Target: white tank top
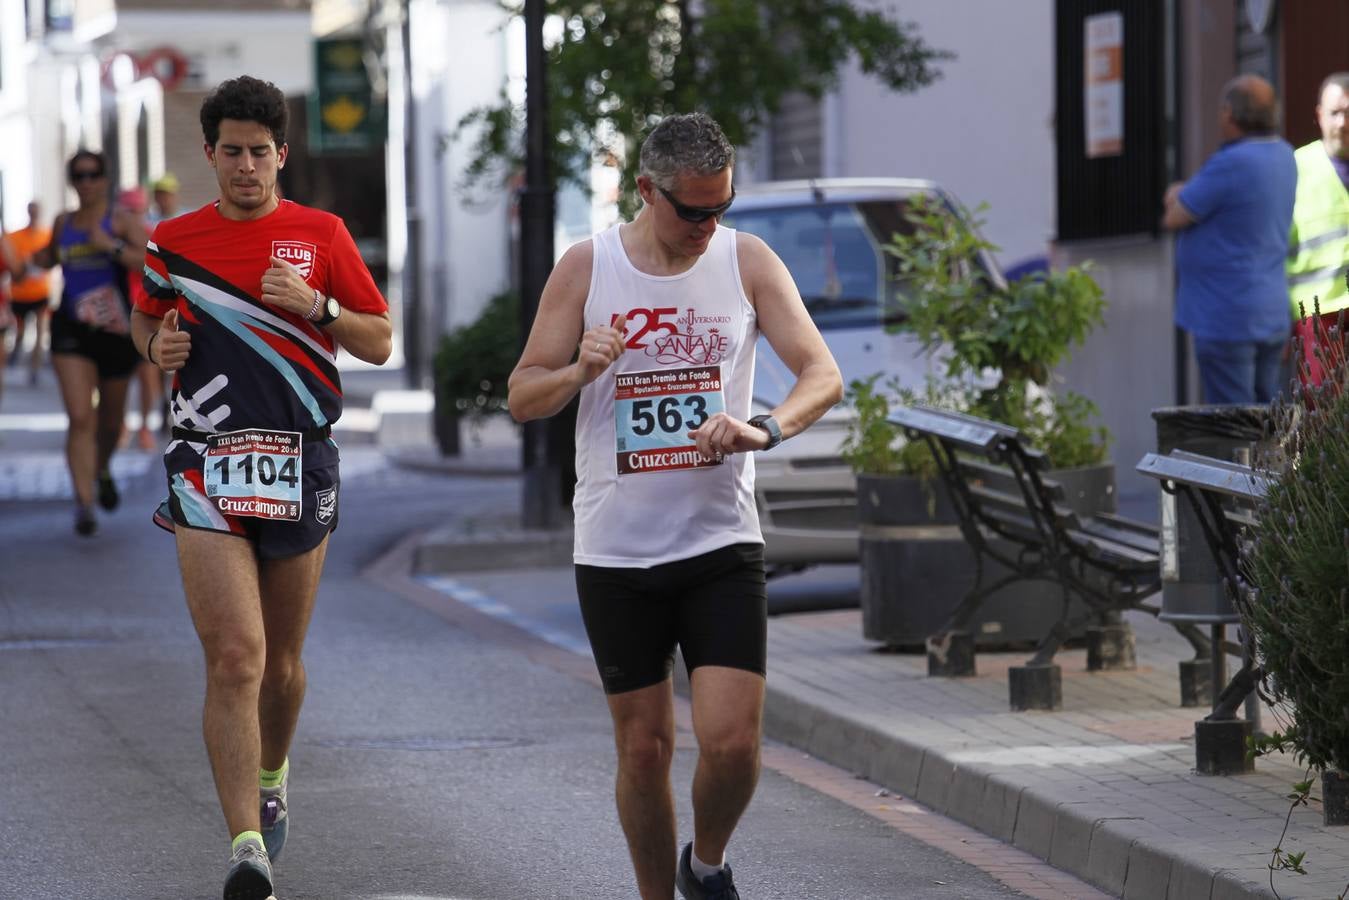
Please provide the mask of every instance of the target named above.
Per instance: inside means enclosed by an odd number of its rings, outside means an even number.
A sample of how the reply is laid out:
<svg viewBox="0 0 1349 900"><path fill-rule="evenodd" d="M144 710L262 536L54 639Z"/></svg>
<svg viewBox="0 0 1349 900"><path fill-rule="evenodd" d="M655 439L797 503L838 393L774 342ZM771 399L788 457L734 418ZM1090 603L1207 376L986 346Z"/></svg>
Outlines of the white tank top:
<svg viewBox="0 0 1349 900"><path fill-rule="evenodd" d="M628 260L617 225L595 235L591 284L583 315L586 328L610 323L620 314L626 315L627 347L617 362L581 391L576 431L576 489L574 497L574 562L603 567L647 567L692 557L737 543L762 543L754 495L753 453L736 453L715 464L702 463L687 432L720 409L741 420L749 418L758 332L755 312L744 293L737 260L735 231L719 225L705 252L688 271L667 277L642 273Z"/></svg>

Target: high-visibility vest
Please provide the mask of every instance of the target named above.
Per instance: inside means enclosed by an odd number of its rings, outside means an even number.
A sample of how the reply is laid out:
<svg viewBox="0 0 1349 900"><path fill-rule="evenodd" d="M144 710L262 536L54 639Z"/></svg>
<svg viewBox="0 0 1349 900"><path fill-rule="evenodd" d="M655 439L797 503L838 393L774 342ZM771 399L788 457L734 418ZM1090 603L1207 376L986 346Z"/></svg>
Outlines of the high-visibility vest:
<svg viewBox="0 0 1349 900"><path fill-rule="evenodd" d="M1298 172L1298 179L1287 266L1289 289L1294 318L1312 315L1315 301L1323 314L1349 306L1349 215L1349 191L1341 180L1321 141L1317 140L1298 149L1295 154Z"/></svg>

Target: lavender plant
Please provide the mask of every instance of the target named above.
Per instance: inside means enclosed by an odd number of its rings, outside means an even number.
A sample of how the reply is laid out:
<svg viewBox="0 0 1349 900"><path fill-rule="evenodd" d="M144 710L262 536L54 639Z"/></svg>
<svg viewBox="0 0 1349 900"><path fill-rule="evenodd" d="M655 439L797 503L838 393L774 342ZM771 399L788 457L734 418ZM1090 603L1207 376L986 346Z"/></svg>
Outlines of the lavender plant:
<svg viewBox="0 0 1349 900"><path fill-rule="evenodd" d="M1256 640L1259 656L1267 674L1265 689L1289 720L1283 734L1294 753L1315 769L1349 772L1349 390L1349 371L1343 351L1343 316L1312 349L1324 373L1319 384L1296 383L1289 401L1276 402L1271 414L1272 450L1257 464L1273 481L1242 551L1247 597L1242 615Z"/></svg>
<svg viewBox="0 0 1349 900"><path fill-rule="evenodd" d="M1349 773L1349 389L1349 371L1344 352L1344 313L1335 324L1313 338L1311 357L1319 363L1320 377L1315 379L1298 340L1293 345L1300 372L1290 400L1274 403L1266 454L1255 463L1273 482L1256 514L1256 522L1242 545L1242 618L1254 639L1264 674L1260 691L1273 707L1280 729L1251 741L1254 755L1287 751L1308 767L1307 777L1293 786L1288 818L1268 864L1271 890L1280 898L1273 876L1279 871L1306 875L1305 851L1291 852L1283 848L1293 810L1308 805L1312 788L1311 771ZM1336 899L1349 896L1349 886Z"/></svg>

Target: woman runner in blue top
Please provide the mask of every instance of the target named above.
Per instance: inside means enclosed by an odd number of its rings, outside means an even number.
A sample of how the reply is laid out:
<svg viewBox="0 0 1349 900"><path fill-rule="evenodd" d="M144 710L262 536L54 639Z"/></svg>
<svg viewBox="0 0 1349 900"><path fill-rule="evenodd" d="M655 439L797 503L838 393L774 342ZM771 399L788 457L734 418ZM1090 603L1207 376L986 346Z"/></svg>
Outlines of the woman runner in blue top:
<svg viewBox="0 0 1349 900"><path fill-rule="evenodd" d="M108 468L123 423L128 382L140 358L131 340L128 273L139 274L144 262L146 234L134 219L110 211L108 167L104 154L80 149L67 164L68 179L79 200L76 210L60 214L53 225L51 244L34 256L34 263L42 267L62 266L64 285L60 303L51 320L51 356L68 418L66 453L77 504L74 530L82 536L92 535L98 527L93 512L94 495L105 510L115 509L120 499Z"/></svg>

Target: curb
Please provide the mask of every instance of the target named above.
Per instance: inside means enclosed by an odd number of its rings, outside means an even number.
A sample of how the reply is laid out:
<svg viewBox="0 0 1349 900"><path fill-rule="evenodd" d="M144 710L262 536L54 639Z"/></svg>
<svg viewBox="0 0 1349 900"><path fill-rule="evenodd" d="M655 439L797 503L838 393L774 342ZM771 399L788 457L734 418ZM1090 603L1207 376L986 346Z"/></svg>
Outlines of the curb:
<svg viewBox="0 0 1349 900"><path fill-rule="evenodd" d="M412 567L414 575L501 570L503 560L510 559L510 568L568 567L572 564L573 538L571 531L523 531L493 524L478 530L466 531L453 527L430 532L412 550Z"/></svg>
<svg viewBox="0 0 1349 900"><path fill-rule="evenodd" d="M1202 862L1201 849L1176 842L1175 836L1135 817L1122 816L1103 803L1068 799L1045 788L1025 785L976 765L960 764L935 749L888 734L850 716L775 688L770 678L765 701L764 734L913 799L939 813L1014 846L1113 895L1131 900L1274 900L1267 884L1250 879L1251 868L1213 867Z"/></svg>

